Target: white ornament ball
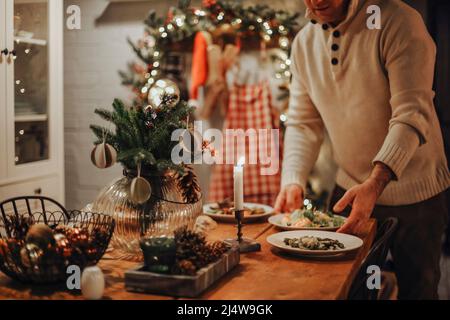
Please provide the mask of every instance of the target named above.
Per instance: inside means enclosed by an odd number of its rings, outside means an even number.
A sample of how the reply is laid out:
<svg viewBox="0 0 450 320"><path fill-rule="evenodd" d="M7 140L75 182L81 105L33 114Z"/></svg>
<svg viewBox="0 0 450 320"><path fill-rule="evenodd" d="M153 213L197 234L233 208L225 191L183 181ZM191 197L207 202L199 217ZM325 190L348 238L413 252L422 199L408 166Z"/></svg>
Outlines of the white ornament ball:
<svg viewBox="0 0 450 320"><path fill-rule="evenodd" d="M117 153L115 149L110 145L104 142L94 147L93 151L91 153L91 160L93 164L97 167L101 169L108 168L112 166L116 163L117 157Z"/></svg>
<svg viewBox="0 0 450 320"><path fill-rule="evenodd" d="M138 204L142 204L149 200L151 196L152 191L150 183L144 178L141 177L137 177L132 180L130 187L130 199L134 202Z"/></svg>
<svg viewBox="0 0 450 320"><path fill-rule="evenodd" d="M105 281L103 273L99 267L95 266L85 268L82 274L81 281L81 290L84 298L90 300L98 300L102 298L104 293L105 285Z"/></svg>
<svg viewBox="0 0 450 320"><path fill-rule="evenodd" d="M155 83L149 90L148 99L149 104L155 109L159 108L163 106L167 106L171 108L175 107L180 101L180 91L177 85L172 81L168 79L158 79Z"/></svg>

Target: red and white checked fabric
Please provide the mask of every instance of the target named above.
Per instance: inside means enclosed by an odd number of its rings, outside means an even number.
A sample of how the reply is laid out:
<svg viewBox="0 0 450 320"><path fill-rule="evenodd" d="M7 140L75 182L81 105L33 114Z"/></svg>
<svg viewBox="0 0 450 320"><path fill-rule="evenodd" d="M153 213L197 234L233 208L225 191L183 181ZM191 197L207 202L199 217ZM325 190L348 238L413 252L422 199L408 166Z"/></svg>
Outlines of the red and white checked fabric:
<svg viewBox="0 0 450 320"><path fill-rule="evenodd" d="M246 137L245 150L236 146L236 139L226 136L226 129L242 129L246 131L254 128L258 134L258 129L268 129L266 134L272 134L271 129L279 129L279 118L278 113L271 105L271 94L269 84L267 80L255 85L240 85L234 84L230 90L229 102L223 132L223 142L224 150L217 150L223 155L223 163L225 163L227 155L232 157L236 163L245 154L246 163L244 167L244 201L272 205L280 189L280 178L282 147L282 139L281 130L279 130L279 139L276 141L268 136L257 136L255 144L250 148L250 139ZM213 169L210 183L209 202L218 202L227 199L233 199L233 171L234 165L226 164L216 164ZM274 152L278 152L275 157L278 162L276 175L261 175L261 168L269 166L260 163L259 150L260 146L259 142L260 138L265 138L266 143ZM250 164L251 154L258 164ZM270 151L266 151L262 153L270 156Z"/></svg>

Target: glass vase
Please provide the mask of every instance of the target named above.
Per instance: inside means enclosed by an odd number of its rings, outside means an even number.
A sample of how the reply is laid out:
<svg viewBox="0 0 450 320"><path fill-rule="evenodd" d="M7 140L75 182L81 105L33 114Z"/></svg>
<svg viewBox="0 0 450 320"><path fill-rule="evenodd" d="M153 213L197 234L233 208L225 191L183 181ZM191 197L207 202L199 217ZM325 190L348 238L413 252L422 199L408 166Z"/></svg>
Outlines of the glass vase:
<svg viewBox="0 0 450 320"><path fill-rule="evenodd" d="M140 238L173 237L174 231L183 226L193 229L197 218L202 212L202 203L201 199L195 203L185 203L174 178L169 176L142 176L151 184L152 194L149 200L142 204L135 203L130 195L130 184L137 175L124 171L125 176L116 180L109 186L102 190L92 206L93 212L100 212L115 218L116 226L111 242L113 250L112 254L118 258L136 261L142 261L142 254L140 246Z"/></svg>

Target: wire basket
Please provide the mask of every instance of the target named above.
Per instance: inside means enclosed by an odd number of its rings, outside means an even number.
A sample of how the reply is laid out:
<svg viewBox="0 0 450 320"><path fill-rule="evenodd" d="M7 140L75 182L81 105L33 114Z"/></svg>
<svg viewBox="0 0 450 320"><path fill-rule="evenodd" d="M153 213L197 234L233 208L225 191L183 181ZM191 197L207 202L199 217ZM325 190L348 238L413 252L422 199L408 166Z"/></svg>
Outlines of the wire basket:
<svg viewBox="0 0 450 320"><path fill-rule="evenodd" d="M78 266L82 271L85 267L97 264L104 254L108 246L115 227L115 222L113 218L103 214L78 211L65 212L59 211L52 212L0 215L0 270L10 277L23 283L48 284L63 282L68 277L67 270L68 266ZM27 228L35 224L45 224L53 231L55 242L44 248L29 243L20 231L20 226Z"/></svg>

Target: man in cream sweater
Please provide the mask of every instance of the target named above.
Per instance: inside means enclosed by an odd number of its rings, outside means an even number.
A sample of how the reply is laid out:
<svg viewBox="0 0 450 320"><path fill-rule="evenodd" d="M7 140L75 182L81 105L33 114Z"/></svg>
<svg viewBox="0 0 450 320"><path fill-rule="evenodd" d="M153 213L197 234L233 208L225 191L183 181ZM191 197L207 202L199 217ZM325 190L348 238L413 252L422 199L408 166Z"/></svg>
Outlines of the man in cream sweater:
<svg viewBox="0 0 450 320"><path fill-rule="evenodd" d="M309 22L293 41L291 64L292 72L291 97L288 115L281 191L275 205L278 212L290 212L299 207L302 202L308 177L315 162L326 129L331 139L335 160L338 165L337 186L332 202L334 212L350 211L348 222L337 232L356 233L372 217L382 220L391 216L399 218L399 228L395 235L391 249L399 285L399 299L436 299L440 273L439 266L441 239L447 223L447 211L442 192L450 186L450 177L439 123L433 103L434 93L432 89L436 48L419 14L400 0L305 0ZM381 29L367 28L368 9L372 5L379 6L381 14Z"/></svg>

